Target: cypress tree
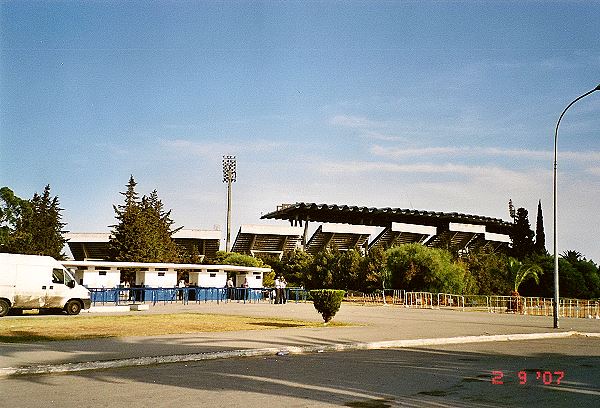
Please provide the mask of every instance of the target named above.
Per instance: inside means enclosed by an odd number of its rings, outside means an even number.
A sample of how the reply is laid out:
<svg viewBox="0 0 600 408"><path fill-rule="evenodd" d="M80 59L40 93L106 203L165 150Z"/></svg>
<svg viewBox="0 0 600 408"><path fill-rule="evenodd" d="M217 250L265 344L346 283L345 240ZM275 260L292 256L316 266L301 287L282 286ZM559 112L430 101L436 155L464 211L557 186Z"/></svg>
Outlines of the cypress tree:
<svg viewBox="0 0 600 408"><path fill-rule="evenodd" d="M545 246L545 237L543 216L542 211L541 200L539 200L537 212L536 228L535 241L535 245L534 249L535 253L542 254L548 253Z"/></svg>

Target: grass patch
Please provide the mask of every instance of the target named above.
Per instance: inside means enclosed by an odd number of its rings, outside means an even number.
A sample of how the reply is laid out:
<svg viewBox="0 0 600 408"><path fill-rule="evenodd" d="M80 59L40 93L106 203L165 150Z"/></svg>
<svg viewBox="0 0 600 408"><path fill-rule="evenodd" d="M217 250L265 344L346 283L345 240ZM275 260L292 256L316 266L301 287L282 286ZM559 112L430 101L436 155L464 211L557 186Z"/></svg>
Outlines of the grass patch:
<svg viewBox="0 0 600 408"><path fill-rule="evenodd" d="M259 330L292 327L323 327L323 323L288 319L266 318L262 317L258 318L242 316L191 313L170 314L127 315L109 316L64 316L37 318L0 319L0 342L13 343L101 338L131 336L153 336L171 334L184 334L206 332L220 332L250 330ZM345 324L337 323L332 326L342 326Z"/></svg>

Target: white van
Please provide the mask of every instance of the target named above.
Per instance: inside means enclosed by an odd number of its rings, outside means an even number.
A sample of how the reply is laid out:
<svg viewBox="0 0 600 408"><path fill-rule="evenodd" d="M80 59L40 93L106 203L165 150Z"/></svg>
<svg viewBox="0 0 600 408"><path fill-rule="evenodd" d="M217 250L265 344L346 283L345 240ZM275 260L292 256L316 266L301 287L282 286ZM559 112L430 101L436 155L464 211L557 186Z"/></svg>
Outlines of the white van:
<svg viewBox="0 0 600 408"><path fill-rule="evenodd" d="M89 309L91 305L90 293L85 287L76 284L74 277L64 266L53 258L48 256L27 255L0 253L0 317L5 316L10 309L22 310L27 309L61 309L70 315L77 315L82 308Z"/></svg>

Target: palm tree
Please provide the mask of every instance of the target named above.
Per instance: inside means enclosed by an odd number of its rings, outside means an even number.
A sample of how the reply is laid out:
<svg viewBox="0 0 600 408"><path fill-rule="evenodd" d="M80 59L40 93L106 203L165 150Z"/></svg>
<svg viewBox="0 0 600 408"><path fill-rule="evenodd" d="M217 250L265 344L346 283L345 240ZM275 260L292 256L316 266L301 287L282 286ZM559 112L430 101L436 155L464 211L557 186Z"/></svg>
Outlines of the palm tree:
<svg viewBox="0 0 600 408"><path fill-rule="evenodd" d="M510 256L508 263L508 268L510 275L513 279L514 285L514 292L518 297L518 290L520 285L526 280L532 277L538 285L539 283L539 276L543 274L543 270L539 265L535 264L524 263Z"/></svg>
<svg viewBox="0 0 600 408"><path fill-rule="evenodd" d="M563 259L567 260L569 263L574 264L582 260L583 256L580 252L573 250L567 250L560 255Z"/></svg>

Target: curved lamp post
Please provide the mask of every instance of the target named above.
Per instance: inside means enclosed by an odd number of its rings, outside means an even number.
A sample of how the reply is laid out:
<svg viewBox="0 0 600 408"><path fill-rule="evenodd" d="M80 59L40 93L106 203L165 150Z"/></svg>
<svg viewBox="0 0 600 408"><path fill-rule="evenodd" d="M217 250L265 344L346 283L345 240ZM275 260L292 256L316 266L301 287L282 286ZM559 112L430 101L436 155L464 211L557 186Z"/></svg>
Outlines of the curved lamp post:
<svg viewBox="0 0 600 408"><path fill-rule="evenodd" d="M600 91L600 83L598 86L573 100L563 111L560 116L556 125L554 139L554 159L553 182L553 216L554 238L553 242L554 264L554 303L553 307L554 325L555 330L559 328L559 272L559 264L557 250L557 147L558 131L560 123L564 115L572 105L581 99L596 91Z"/></svg>

